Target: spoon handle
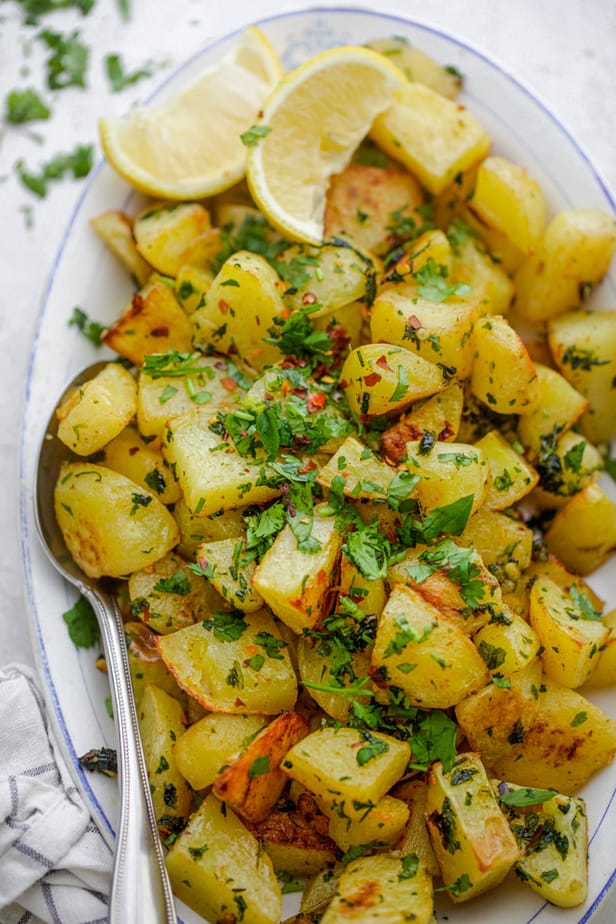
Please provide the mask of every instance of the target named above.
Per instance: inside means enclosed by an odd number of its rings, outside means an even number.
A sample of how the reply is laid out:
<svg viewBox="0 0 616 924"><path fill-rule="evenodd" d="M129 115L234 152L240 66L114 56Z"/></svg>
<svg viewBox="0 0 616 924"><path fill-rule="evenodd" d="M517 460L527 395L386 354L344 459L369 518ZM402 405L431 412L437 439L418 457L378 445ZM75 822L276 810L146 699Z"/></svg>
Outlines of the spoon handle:
<svg viewBox="0 0 616 924"><path fill-rule="evenodd" d="M118 769L120 789L120 816L117 834L109 912L109 924L176 924L177 920L171 889L151 798L132 687L125 635L121 616L114 598L84 586L81 591L88 597L98 618L107 664L118 742Z"/></svg>

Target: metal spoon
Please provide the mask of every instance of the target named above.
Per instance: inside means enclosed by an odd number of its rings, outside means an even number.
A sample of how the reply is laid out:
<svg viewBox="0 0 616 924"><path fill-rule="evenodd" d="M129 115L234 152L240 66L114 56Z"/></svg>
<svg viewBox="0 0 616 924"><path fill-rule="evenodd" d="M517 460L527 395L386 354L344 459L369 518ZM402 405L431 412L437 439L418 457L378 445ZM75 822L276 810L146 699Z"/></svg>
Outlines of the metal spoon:
<svg viewBox="0 0 616 924"><path fill-rule="evenodd" d="M67 549L54 513L54 488L62 462L70 453L57 436L58 422L55 407L42 440L37 467L35 491L35 518L38 534L49 559L63 577L74 585L93 607L99 623L108 670L118 741L118 765L120 789L120 815L116 841L108 924L176 924L177 918L151 798L132 688L127 650L122 618L113 597L104 590L98 581L87 577L75 563ZM95 376L107 363L99 362L85 369L75 376L58 400L58 405L69 391Z"/></svg>

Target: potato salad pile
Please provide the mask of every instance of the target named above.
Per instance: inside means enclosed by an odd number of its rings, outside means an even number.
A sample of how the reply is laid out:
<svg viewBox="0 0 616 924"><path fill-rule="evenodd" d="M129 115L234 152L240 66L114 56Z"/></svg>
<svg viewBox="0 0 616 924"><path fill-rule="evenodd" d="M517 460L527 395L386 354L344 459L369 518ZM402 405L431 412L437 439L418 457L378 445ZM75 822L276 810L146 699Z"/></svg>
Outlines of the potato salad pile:
<svg viewBox="0 0 616 924"><path fill-rule="evenodd" d="M93 227L136 280L137 290L101 338L118 355L60 407L58 435L68 449L55 492L56 513L70 553L87 575L114 579L123 612L151 790L175 894L212 923L274 924L281 917L282 893L303 889L301 922L433 921L434 899L466 903L509 878L562 908L582 904L587 894L587 820L581 788L611 761L616 749L616 721L585 696L588 689L612 684L616 675L616 615L586 581L616 546L616 507L602 485L604 457L616 426L616 312L586 307L586 299L607 271L616 246L615 219L594 207L549 214L540 185L523 167L491 151L491 140L473 115L454 101L462 79L397 38L372 44L403 70L405 85L326 187L322 244L288 239L243 182L205 200L152 202L134 218L113 210L94 218ZM247 148L275 144L275 130L259 121L243 137Z"/></svg>

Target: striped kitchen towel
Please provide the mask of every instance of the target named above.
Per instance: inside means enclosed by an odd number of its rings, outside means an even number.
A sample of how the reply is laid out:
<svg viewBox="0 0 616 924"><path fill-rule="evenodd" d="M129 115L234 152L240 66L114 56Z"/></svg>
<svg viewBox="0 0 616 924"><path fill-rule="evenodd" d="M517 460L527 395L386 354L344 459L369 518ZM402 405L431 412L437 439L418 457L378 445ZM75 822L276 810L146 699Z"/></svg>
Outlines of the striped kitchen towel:
<svg viewBox="0 0 616 924"><path fill-rule="evenodd" d="M110 850L90 816L89 811L72 781L62 758L51 739L43 702L31 671L18 666L9 666L0 670L0 924L104 924L107 920L107 897L110 885L112 859Z"/></svg>

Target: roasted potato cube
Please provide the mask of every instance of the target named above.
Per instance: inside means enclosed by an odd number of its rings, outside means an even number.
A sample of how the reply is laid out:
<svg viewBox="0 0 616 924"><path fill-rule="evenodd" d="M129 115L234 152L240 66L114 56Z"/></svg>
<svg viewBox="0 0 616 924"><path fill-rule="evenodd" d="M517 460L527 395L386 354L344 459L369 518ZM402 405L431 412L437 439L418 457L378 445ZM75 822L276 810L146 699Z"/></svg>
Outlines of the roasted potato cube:
<svg viewBox="0 0 616 924"><path fill-rule="evenodd" d="M437 194L454 181L456 175L477 163L487 154L491 144L489 136L475 117L452 101L420 83L409 83L396 91L393 104L375 119L370 134L380 147L407 167L431 193Z"/></svg>
<svg viewBox="0 0 616 924"><path fill-rule="evenodd" d="M490 684L458 703L455 710L457 721L472 749L481 754L484 765L491 767L498 758L511 750L511 741L521 740L532 724L539 707L539 691L542 680L541 662L537 657L524 668L512 674L505 685Z"/></svg>
<svg viewBox="0 0 616 924"><path fill-rule="evenodd" d="M472 642L460 627L423 598L417 591L408 586L397 584L393 589L379 620L372 658L374 668L382 679L403 690L413 705L425 708L447 708L461 701L466 695L479 689L489 681L489 675L485 664Z"/></svg>
<svg viewBox="0 0 616 924"><path fill-rule="evenodd" d="M384 579L376 577L366 578L343 550L341 555L340 564L338 611L344 612L345 597L350 599L356 606L354 620L358 615L357 610L363 612L364 616L379 616L386 602L387 596Z"/></svg>
<svg viewBox="0 0 616 924"><path fill-rule="evenodd" d="M238 354L252 367L259 370L278 361L281 355L278 346L263 339L270 336L276 319L286 316L282 295L286 286L263 256L247 251L238 251L225 262L206 293L205 304L190 316L194 329L194 343L201 349L213 350L225 354Z"/></svg>
<svg viewBox="0 0 616 924"><path fill-rule="evenodd" d="M463 404L463 393L462 386L454 380L441 392L411 408L409 412L401 416L381 437L381 449L386 459L395 464L399 463L405 454L407 442L421 440L426 432L435 434L438 442L455 441L459 429Z"/></svg>
<svg viewBox="0 0 616 924"><path fill-rule="evenodd" d="M586 899L588 888L588 827L584 800L555 793L550 797L545 790L538 791L498 781L494 787L501 805L508 815L511 828L522 852L522 857L516 864L517 876L545 900L558 907L570 908L582 904ZM543 800L532 802L533 797L541 799L543 793Z"/></svg>
<svg viewBox="0 0 616 924"><path fill-rule="evenodd" d="M290 278L284 296L287 309L293 311L308 307L312 318L327 315L357 300L366 299L374 282L375 270L372 259L353 247L327 244L320 247L297 244L280 254L280 272L284 277L286 265ZM301 276L293 270L299 263Z"/></svg>
<svg viewBox="0 0 616 924"><path fill-rule="evenodd" d="M474 290L467 295L451 295L439 303L422 296L422 285L414 280L393 288L386 288L377 295L372 308L370 322L372 340L376 342L383 341L399 345L433 364L441 364L460 380L467 378L471 372L474 354L472 333L474 322L481 313L481 303L485 293L481 290Z"/></svg>
<svg viewBox="0 0 616 924"><path fill-rule="evenodd" d="M366 731L340 726L325 726L312 733L290 749L281 765L288 775L314 793L321 808L330 818L336 816L352 820L359 820L367 815L386 794L393 784L398 781L405 771L411 755L408 744L383 733Z"/></svg>
<svg viewBox="0 0 616 924"><path fill-rule="evenodd" d="M171 353L149 355L139 374L137 416L139 429L144 437L160 436L167 421L197 407L223 409L231 406L247 392L244 386L250 383L239 371L232 362L223 357L208 357L195 353L183 354Z"/></svg>
<svg viewBox="0 0 616 924"><path fill-rule="evenodd" d="M595 480L595 475L603 466L603 459L597 448L579 434L571 430L556 438L553 434L544 437L537 466L540 476L539 484L533 491L532 502L540 508L559 509L574 495L578 493Z"/></svg>
<svg viewBox="0 0 616 924"><path fill-rule="evenodd" d="M481 314L507 315L514 295L514 286L511 279L500 265L495 262L479 241L472 236L473 232L466 230L466 226L460 221L454 222L447 231L454 241L453 247L452 276L458 281L470 285L473 290L484 290L488 304L481 303Z"/></svg>
<svg viewBox="0 0 616 924"><path fill-rule="evenodd" d="M490 471L490 479L484 505L486 509L500 511L509 507L530 493L539 480L539 475L534 469L497 430L492 430L474 444L483 451L487 458ZM526 420L525 416L520 420Z"/></svg>
<svg viewBox="0 0 616 924"><path fill-rule="evenodd" d="M386 853L374 856L363 857L348 864L337 884L335 895L321 919L322 924L336 924L343 920L360 924L375 924L384 920L396 924L411 920L416 924L430 924L433 910L432 879L416 856L412 854L401 858Z"/></svg>
<svg viewBox="0 0 616 924"><path fill-rule="evenodd" d="M234 920L241 918L244 924L278 924L282 909L282 896L271 862L254 836L231 810L211 794L203 802L168 852L166 862L174 893L202 917L209 921Z"/></svg>
<svg viewBox="0 0 616 924"><path fill-rule="evenodd" d="M317 476L317 482L328 489L335 481L346 496L353 498L367 498L386 499L391 484L399 473L392 467L383 461L370 449L354 436L348 436L331 458L320 470Z"/></svg>
<svg viewBox="0 0 616 924"><path fill-rule="evenodd" d="M545 560L532 561L525 572L524 577L529 583L535 579L539 580L547 577L567 594L575 593L572 588L576 588L580 595L586 596L595 610L602 612L606 603L579 574L572 574L556 556L549 554Z"/></svg>
<svg viewBox="0 0 616 924"><path fill-rule="evenodd" d="M540 640L537 633L524 618L510 610L507 605L493 606L488 622L472 637L476 647L494 678L510 677L514 673L523 669L537 656L540 648Z"/></svg>
<svg viewBox="0 0 616 924"><path fill-rule="evenodd" d="M257 714L250 715L211 713L195 722L179 737L174 746L175 760L180 771L193 789L201 790L211 785L224 767L236 755L245 749L255 736L267 726L271 717Z"/></svg>
<svg viewBox="0 0 616 924"><path fill-rule="evenodd" d="M445 772L440 761L433 764L429 773L426 806L426 820L433 848L440 866L443 880L453 902L466 901L498 885L520 857L520 850L495 797L482 762L477 754L467 753L458 756L451 770Z"/></svg>
<svg viewBox="0 0 616 924"><path fill-rule="evenodd" d="M609 497L598 484L591 483L568 501L558 512L545 534L545 539L549 550L564 563L566 567L579 574L585 575L594 571L608 558L610 551L616 547L616 506Z"/></svg>
<svg viewBox="0 0 616 924"><path fill-rule="evenodd" d="M581 430L592 442L602 442L616 435L616 390L613 385L616 375L616 311L580 310L568 312L551 321L548 326L548 340L553 357L561 373L581 395L589 401L590 406L580 423Z"/></svg>
<svg viewBox="0 0 616 924"><path fill-rule="evenodd" d="M209 269L197 267L187 264L181 264L175 279L175 291L177 299L187 315L191 315L205 304L205 296L214 278L214 273Z"/></svg>
<svg viewBox="0 0 616 924"><path fill-rule="evenodd" d="M190 513L201 516L209 516L219 511L255 503L264 503L280 494L280 489L263 482L262 475L268 464L259 459L245 459L210 429L211 413L207 408L196 408L170 420L163 434L163 452L181 486L184 498Z"/></svg>
<svg viewBox="0 0 616 924"><path fill-rule="evenodd" d="M173 514L180 532L180 542L177 550L190 561L195 559L198 546L203 542L216 541L227 538L240 538L244 536L246 529L243 517L245 507L226 511L220 510L208 516L195 516L189 510L183 497L174 505Z"/></svg>
<svg viewBox="0 0 616 924"><path fill-rule="evenodd" d="M498 608L501 601L500 587L496 579L485 566L475 549L460 546L446 537L433 546L405 550L405 555L389 567L387 577L388 584L392 586L399 583L411 586L429 603L454 622L468 635L472 635L488 620L490 609L494 607Z"/></svg>
<svg viewBox="0 0 616 924"><path fill-rule="evenodd" d="M523 261L514 277L516 289L515 309L525 320L535 323L548 320L579 306L592 288L602 279L608 268L616 246L616 224L612 216L598 208L564 210L553 218L534 252Z"/></svg>
<svg viewBox="0 0 616 924"><path fill-rule="evenodd" d="M82 385L71 390L58 407L56 413L58 421L57 437L78 456L87 456L99 451L122 431L134 416L136 411L137 386L134 378L122 365L109 363L91 379Z"/></svg>
<svg viewBox="0 0 616 924"><path fill-rule="evenodd" d="M323 711L339 722L347 722L350 714L351 705L349 698L332 691L318 688L336 686L338 682L332 672L332 656L335 646L333 641L329 642L326 631L323 637L313 645L309 639L299 638L297 652L299 677L311 696ZM371 667L370 650L352 652L349 657L349 668L357 678L368 676ZM359 702L369 703L369 698L357 697Z"/></svg>
<svg viewBox="0 0 616 924"><path fill-rule="evenodd" d="M155 643L153 634L143 623L130 620L124 623L124 628L128 651L128 656L135 703L138 704L146 685L150 683L163 690L179 701L182 705L186 704L187 697L177 684L174 677L168 670L159 653Z"/></svg>
<svg viewBox="0 0 616 924"><path fill-rule="evenodd" d="M263 600L252 586L251 580L255 570L254 558L246 558L245 543L242 538L234 539L230 538L199 544L197 551L197 562L211 585L231 606L244 612L255 612L263 606Z"/></svg>
<svg viewBox="0 0 616 924"><path fill-rule="evenodd" d="M254 823L263 821L276 804L287 782L287 778L280 765L287 752L309 732L309 722L299 713L287 712L275 718L250 741L242 753L226 765L213 782L213 792L238 814Z"/></svg>
<svg viewBox="0 0 616 924"><path fill-rule="evenodd" d="M176 298L171 281L154 274L142 289L135 293L118 321L111 325L102 335L103 342L110 348L136 365L141 367L146 356L153 353L164 353L168 351L186 352L192 349L192 325Z"/></svg>
<svg viewBox="0 0 616 924"><path fill-rule="evenodd" d="M329 819L319 810L315 799L306 792L299 794L296 803L286 799L281 808L276 808L259 824L247 823L248 828L256 836L271 859L275 871L285 877L304 879L322 874L327 870L330 874L340 854L337 846L328 833ZM303 908L305 899L310 900L305 891L301 901ZM323 898L319 895L318 904L322 904ZM330 892L336 891L334 885Z"/></svg>
<svg viewBox="0 0 616 924"><path fill-rule="evenodd" d="M133 234L133 224L131 218L119 210L108 210L94 217L89 223L114 255L125 267L139 286L144 285L152 272L152 266L142 257L137 248Z"/></svg>
<svg viewBox="0 0 616 924"><path fill-rule="evenodd" d="M273 715L293 708L297 697L297 682L285 643L281 638L274 619L265 610L252 614L233 612L215 613L202 622L157 639L157 644L163 659L181 687L208 710L236 714L260 714Z"/></svg>
<svg viewBox="0 0 616 924"><path fill-rule="evenodd" d="M437 365L418 356L405 348L387 343L370 343L356 349L349 354L342 367L340 382L345 391L350 407L364 422L377 415L397 413L416 401L443 390L447 384L442 372Z"/></svg>
<svg viewBox="0 0 616 924"><path fill-rule="evenodd" d="M181 490L163 456L159 444L144 440L135 426L128 425L104 448L101 460L107 467L124 475L136 484L151 490L164 505L177 503L181 497Z"/></svg>
<svg viewBox="0 0 616 924"><path fill-rule="evenodd" d="M328 187L324 223L324 238L329 239L333 236L346 236L364 251L380 254L390 248L397 240L396 229L403 221L407 224L420 226L422 221L415 209L423 203L425 198L417 180L408 173L398 170L358 164L351 164L341 172L332 176Z"/></svg>
<svg viewBox="0 0 616 924"><path fill-rule="evenodd" d="M520 337L502 316L492 316L480 320L474 327L475 356L471 379L471 389L475 397L492 410L502 414L523 414L531 410L538 396L537 373L526 348Z"/></svg>
<svg viewBox="0 0 616 924"><path fill-rule="evenodd" d="M151 266L164 275L175 277L181 264L181 255L191 242L210 227L210 220L208 212L201 204L187 202L149 206L135 217L133 230L138 250Z"/></svg>
<svg viewBox="0 0 616 924"><path fill-rule="evenodd" d="M597 706L578 693L544 677L539 690L538 709L529 727L525 729L512 727L509 750L493 761L492 768L496 776L521 785L551 788L571 796L587 782L591 775L611 762L616 751L616 722Z"/></svg>
<svg viewBox="0 0 616 924"><path fill-rule="evenodd" d="M487 225L498 230L526 255L532 253L545 229L546 221L546 204L542 189L538 183L530 177L526 169L502 157L489 156L478 167L475 187L470 206Z"/></svg>
<svg viewBox="0 0 616 924"><path fill-rule="evenodd" d="M539 363L535 363L537 378L537 392L536 399L520 418L518 425L518 434L530 457L534 459L538 457L543 446L545 438L554 434L558 435L568 431L588 408L588 401L569 384L565 378L554 370Z"/></svg>
<svg viewBox="0 0 616 924"><path fill-rule="evenodd" d="M131 574L128 581L131 615L137 616L151 629L160 634L169 634L205 618L213 611L228 608L224 600L210 587L205 579L190 569L185 561L171 551L163 558L153 564Z"/></svg>
<svg viewBox="0 0 616 924"><path fill-rule="evenodd" d="M411 473L421 476L414 492L425 512L429 512L439 507L444 507L464 497L472 496L471 515L477 511L482 504L486 496L490 471L487 457L481 448L469 444L453 442L442 444L435 441L427 445L422 441L406 443L405 464Z"/></svg>
<svg viewBox="0 0 616 924"><path fill-rule="evenodd" d="M395 786L392 791L392 795L404 801L409 808L409 818L405 829L395 847L396 852L403 856L413 853L418 857L430 875L434 877L440 876L440 868L433 851L425 820L425 808L427 796L427 784L424 779L415 778L403 781Z"/></svg>
<svg viewBox="0 0 616 924"><path fill-rule="evenodd" d="M522 522L501 513L480 508L469 520L464 530L456 539L457 543L466 547L471 546L476 549L484 563L498 579L504 591L514 590L531 559L533 540L533 531Z"/></svg>
<svg viewBox="0 0 616 924"><path fill-rule="evenodd" d="M329 833L340 849L346 852L353 846L367 845L376 846L391 846L398 841L404 829L409 817L409 808L404 801L386 794L365 816L357 820L353 820L332 815L329 821Z"/></svg>
<svg viewBox="0 0 616 924"><path fill-rule="evenodd" d="M138 717L147 773L155 815L161 831L172 831L174 821L188 819L192 805L192 793L186 781L177 767L173 751L174 743L183 733L186 721L182 707L178 701L163 690L152 684L146 684L138 706Z"/></svg>
<svg viewBox="0 0 616 924"><path fill-rule="evenodd" d="M313 518L309 537L310 549L301 548L292 527L288 523L278 535L259 563L253 575L252 582L254 588L278 617L295 632L300 634L318 623L331 603L330 589L335 583L334 578L343 539L336 527L336 517L318 516L318 508Z"/></svg>
<svg viewBox="0 0 616 924"><path fill-rule="evenodd" d="M365 44L370 48L384 55L393 63L402 70L408 80L424 84L443 96L452 99L456 98L462 86L463 78L459 71L455 67L442 65L433 58L417 47L410 44L406 38L397 36L373 40Z"/></svg>
<svg viewBox="0 0 616 924"><path fill-rule="evenodd" d="M603 624L600 613L595 610L589 598L573 586L568 594L548 578L538 577L530 590L530 622L539 637L543 649L541 655L544 670L548 677L570 688L576 688L583 685L592 673L597 657L609 634L609 628Z"/></svg>
<svg viewBox="0 0 616 924"><path fill-rule="evenodd" d="M179 535L175 521L167 509L152 493L136 485L124 476L106 467L84 462L62 464L54 495L54 504L56 517L68 549L78 566L90 577L121 577L152 564L164 556L178 543ZM122 542L118 543L118 536L122 536Z"/></svg>
<svg viewBox="0 0 616 924"><path fill-rule="evenodd" d="M613 686L616 684L616 608L604 615L602 624L608 628L608 636L594 663L593 671L585 684L585 688L596 689Z"/></svg>

